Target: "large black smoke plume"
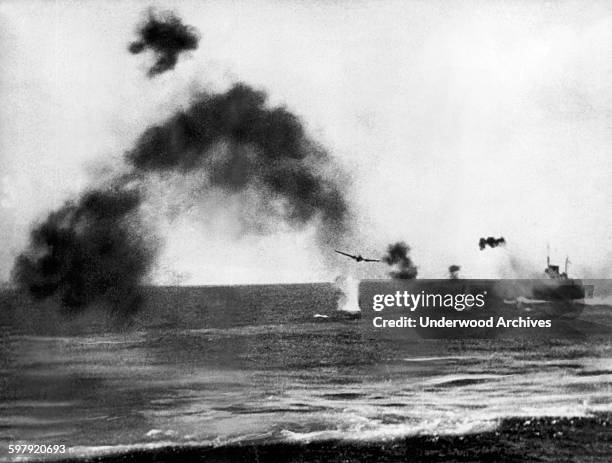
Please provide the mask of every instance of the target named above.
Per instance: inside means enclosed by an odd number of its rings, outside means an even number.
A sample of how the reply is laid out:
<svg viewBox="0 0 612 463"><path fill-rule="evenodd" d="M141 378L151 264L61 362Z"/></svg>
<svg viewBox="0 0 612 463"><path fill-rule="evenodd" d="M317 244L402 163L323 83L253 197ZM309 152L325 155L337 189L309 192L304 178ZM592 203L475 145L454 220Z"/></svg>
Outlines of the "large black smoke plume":
<svg viewBox="0 0 612 463"><path fill-rule="evenodd" d="M183 176L195 173L201 177L202 191L220 189L228 193L245 191L253 195L263 211L273 202L278 206L269 213L296 229L311 223L316 224L320 240L327 243L336 241L347 232L349 214L343 191L337 181L338 171L327 153L307 136L299 119L284 108L269 108L266 104L266 94L243 84L237 84L225 93L198 95L187 109L178 112L167 120L146 130L125 157L131 168L132 184L138 185L138 190L126 189L126 182L118 178L112 188L94 190L49 215L46 221L33 230L29 249L18 258L14 270L14 280L36 297L45 298L56 294L67 308L77 309L101 299L122 311L137 304L138 284L153 266L156 248L144 239L153 233L144 229L138 213L147 178L154 174Z"/></svg>
<svg viewBox="0 0 612 463"><path fill-rule="evenodd" d="M67 310L74 313L93 303L104 303L117 313L127 315L137 308L140 300L139 283L153 263L155 243L143 230L139 214L139 207L142 199L140 191L130 186L122 180L118 180L114 185L85 192L78 201L70 201L49 215L45 221L35 227L31 232L29 248L17 258L13 270L13 280L28 291L34 297L41 300L55 295Z"/></svg>
<svg viewBox="0 0 612 463"><path fill-rule="evenodd" d="M155 264L158 241L142 214L157 179L171 178L198 182L198 193L189 199L207 205L213 193L222 192L225 197L237 196L260 215L260 222L275 219L297 230L309 224L316 226L320 243L335 244L348 233L349 210L341 184L344 176L325 150L307 136L299 118L283 107L269 107L265 93L244 84L236 84L223 93L200 93L194 96L189 105L164 121L145 130L125 156L129 171L116 175L109 185L92 188L54 212L32 230L28 249L17 258L13 270L13 280L37 299L57 298L68 311L75 312L95 302L111 306L114 311L126 315L137 308L140 298L140 286ZM180 53L198 47L198 34L172 13L157 15L150 10L148 19L139 29L139 40L131 44L130 51L137 54L148 48L156 53L157 61L148 74L152 76L173 68ZM205 220L209 215L200 209L200 219Z"/></svg>
<svg viewBox="0 0 612 463"><path fill-rule="evenodd" d="M413 279L417 277L417 268L414 264L409 256L410 248L405 242L399 242L389 245L387 249L387 254L381 259L389 265L394 266L397 269L392 271L388 274L395 279Z"/></svg>
<svg viewBox="0 0 612 463"><path fill-rule="evenodd" d="M316 225L321 242L335 242L348 231L349 210L344 194L337 181L339 170L325 151L307 136L299 119L284 108L269 108L266 104L266 94L243 84L237 84L222 94L199 94L190 105L165 121L146 130L126 156L134 183L140 187L138 191L126 189L123 181L116 180L120 187L94 190L50 215L47 220L33 231L29 249L17 259L14 271L15 281L41 299L57 294L66 307L76 310L102 298L123 311L123 301L136 304L139 284L154 262L154 248L143 239L153 233L144 229L138 213L147 178L154 174L183 176L194 173L201 177L202 191L220 189L228 193L246 191L265 206L271 203L278 203L273 210L275 217L296 229L311 223Z"/></svg>
<svg viewBox="0 0 612 463"><path fill-rule="evenodd" d="M148 13L147 20L140 25L137 30L138 39L130 44L128 49L133 54L138 54L149 49L155 54L155 63L148 71L148 76L153 77L172 69L176 66L180 54L186 51L197 49L199 41L199 34L193 27L183 24L180 18L170 11L158 13L151 9Z"/></svg>

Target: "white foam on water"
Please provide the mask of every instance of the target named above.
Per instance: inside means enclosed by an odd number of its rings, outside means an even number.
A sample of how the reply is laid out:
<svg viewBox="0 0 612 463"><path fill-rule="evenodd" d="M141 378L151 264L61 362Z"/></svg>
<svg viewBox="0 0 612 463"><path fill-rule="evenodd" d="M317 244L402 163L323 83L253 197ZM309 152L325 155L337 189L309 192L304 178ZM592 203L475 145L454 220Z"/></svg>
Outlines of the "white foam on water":
<svg viewBox="0 0 612 463"><path fill-rule="evenodd" d="M86 457L124 453L131 451L146 450L158 449L178 445L178 442L172 441L160 441L156 442L127 444L111 445L89 446L74 446L68 448L68 453L74 456ZM188 444L182 443L179 445L188 446Z"/></svg>
<svg viewBox="0 0 612 463"><path fill-rule="evenodd" d="M282 437L289 442L299 442L306 443L316 441L334 440L355 441L385 441L423 435L431 436L450 435L460 435L487 432L495 430L499 424L499 420L473 420L469 419L445 422L442 418L414 423L404 423L382 424L376 420L343 429L335 429L306 432L296 432L288 430L281 431Z"/></svg>
<svg viewBox="0 0 612 463"><path fill-rule="evenodd" d="M152 442L144 442L129 444L106 445L90 446L73 446L68 448L68 452L71 456L86 457L91 457L107 455L120 454L137 451L143 451L161 449L171 447L193 448L204 447L220 447L247 442L261 442L271 437L271 433L257 433L238 436L217 437L212 439L200 440L195 440L192 435L187 435L181 438L175 431L172 430L162 431L163 434L177 436L175 440L167 440ZM156 431L161 431L153 428L153 435L157 435Z"/></svg>

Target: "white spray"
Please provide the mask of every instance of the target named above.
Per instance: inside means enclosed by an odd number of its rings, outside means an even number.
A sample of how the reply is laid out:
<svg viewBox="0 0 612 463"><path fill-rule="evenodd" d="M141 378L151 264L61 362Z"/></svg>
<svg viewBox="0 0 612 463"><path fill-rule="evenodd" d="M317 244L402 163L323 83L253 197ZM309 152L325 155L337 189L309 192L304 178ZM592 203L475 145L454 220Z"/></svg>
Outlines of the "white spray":
<svg viewBox="0 0 612 463"><path fill-rule="evenodd" d="M355 313L360 311L359 302L359 287L358 289L359 280L351 275L341 275L335 279L335 285L342 293L338 301L338 310L346 312Z"/></svg>

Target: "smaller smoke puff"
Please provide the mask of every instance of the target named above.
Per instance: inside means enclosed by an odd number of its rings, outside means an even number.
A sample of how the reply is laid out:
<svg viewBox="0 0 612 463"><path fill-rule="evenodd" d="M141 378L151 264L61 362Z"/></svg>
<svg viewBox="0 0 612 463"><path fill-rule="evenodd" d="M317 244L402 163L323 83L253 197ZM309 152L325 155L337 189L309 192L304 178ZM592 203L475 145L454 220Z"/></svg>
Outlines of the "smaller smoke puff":
<svg viewBox="0 0 612 463"><path fill-rule="evenodd" d="M480 250L484 250L487 246L494 248L499 246L503 246L507 243L503 237L497 238L491 237L487 237L489 238L480 238L479 243Z"/></svg>
<svg viewBox="0 0 612 463"><path fill-rule="evenodd" d="M174 68L177 64L179 55L185 51L197 49L200 37L196 29L182 23L181 19L170 12L157 13L153 10L149 10L147 21L140 25L137 31L138 39L130 44L128 50L133 54L138 54L149 49L155 54L155 64L148 70L148 76L153 77Z"/></svg>
<svg viewBox="0 0 612 463"><path fill-rule="evenodd" d="M141 201L140 193L123 185L85 192L77 202L67 202L64 206L50 214L45 221L32 230L28 249L17 258L13 271L13 280L37 299L57 297L67 311L75 313L92 303L104 303L119 315L128 315L138 308L140 300L139 286L142 278L148 272L153 261L154 248L149 240L142 235L138 215L138 211Z"/></svg>
<svg viewBox="0 0 612 463"><path fill-rule="evenodd" d="M459 277L459 272L461 268L460 266L456 265L451 265L448 270L449 272L449 277L452 279L458 279Z"/></svg>
<svg viewBox="0 0 612 463"><path fill-rule="evenodd" d="M410 248L406 243L402 242L396 243L388 246L387 253L382 260L390 266L395 266L396 270L391 271L389 274L393 279L412 279L416 278L418 272L416 267L409 256Z"/></svg>

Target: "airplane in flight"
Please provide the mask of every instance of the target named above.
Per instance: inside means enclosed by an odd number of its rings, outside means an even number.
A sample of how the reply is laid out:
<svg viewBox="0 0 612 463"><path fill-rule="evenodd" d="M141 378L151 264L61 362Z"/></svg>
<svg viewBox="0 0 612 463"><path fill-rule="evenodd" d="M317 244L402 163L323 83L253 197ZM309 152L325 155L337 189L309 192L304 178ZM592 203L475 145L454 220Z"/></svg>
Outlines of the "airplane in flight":
<svg viewBox="0 0 612 463"><path fill-rule="evenodd" d="M348 257L355 260L357 262L380 262L380 260L376 259L370 259L364 258L360 255L353 255L336 250L334 250L335 252Z"/></svg>

